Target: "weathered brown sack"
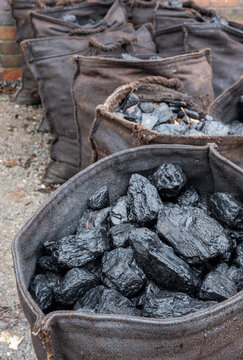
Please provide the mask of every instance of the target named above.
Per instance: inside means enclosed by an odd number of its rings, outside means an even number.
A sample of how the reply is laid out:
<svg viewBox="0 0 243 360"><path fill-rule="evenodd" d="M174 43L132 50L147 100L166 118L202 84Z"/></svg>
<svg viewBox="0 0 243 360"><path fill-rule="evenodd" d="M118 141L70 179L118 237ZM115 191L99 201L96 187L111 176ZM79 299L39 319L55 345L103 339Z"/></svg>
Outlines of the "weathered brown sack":
<svg viewBox="0 0 243 360"><path fill-rule="evenodd" d="M212 56L213 80L214 95L217 97L226 89L235 83L243 73L243 31L226 25L210 23L201 23L199 24L185 24L168 28L157 32L156 35L156 43L158 51L166 56L171 56L186 51L190 51L207 47L211 49Z"/></svg>
<svg viewBox="0 0 243 360"><path fill-rule="evenodd" d="M112 153L130 148L148 144L172 144L205 145L213 142L217 144L219 152L224 154L235 163L243 165L242 153L243 139L243 135L215 136L206 136L170 135L162 134L156 131L150 130L142 125L123 119L114 113L114 110L122 104L131 92L137 93L142 101L152 101L156 102L173 101L186 101L189 107L202 114L202 109L200 109L192 98L187 95L180 92L176 88L172 89L166 88L166 84L165 79L158 77L149 77L127 85L122 86L114 91L108 98L103 105L99 105L96 109L96 117L90 133L90 139L92 147L93 157L93 162ZM172 79L174 84L175 79Z"/></svg>
<svg viewBox="0 0 243 360"><path fill-rule="evenodd" d="M65 310L51 312L45 315L33 300L28 290L36 265L40 250L44 241L56 241L63 237L74 233L81 215L91 194L104 184L108 186L111 203L126 192L131 174L138 173L148 176L164 162L171 162L181 166L188 179L188 183L199 191L220 191L233 192L242 196L243 180L243 170L218 155L216 148L212 145L203 147L176 145L155 145L126 150L112 155L92 165L78 174L56 191L28 221L22 228L14 240L12 248L17 285L20 301L30 325L33 343L38 360L144 360L187 360L191 359L218 360L241 360L243 356L242 342L243 330L242 326L243 314L243 295L242 291L227 300L203 310L179 318L167 319L155 319L118 315L96 314Z"/></svg>
<svg viewBox="0 0 243 360"><path fill-rule="evenodd" d="M110 0L109 1L85 2L77 5L49 8L35 11L31 13L31 21L34 29L35 37L43 37L81 34L85 34L86 30L90 35L94 29L95 34L98 30L103 31L108 28L116 28L127 22L127 15L124 7L122 7L119 0L114 1ZM83 25L79 25L75 23L65 20L65 16L75 16ZM91 19L95 21L93 25L85 23Z"/></svg>
<svg viewBox="0 0 243 360"><path fill-rule="evenodd" d="M36 8L36 4L37 0L12 0L10 2L12 11L12 15L15 20L16 24L16 39L19 43L25 39L34 38L34 33L29 17L31 11ZM38 87L28 67L25 63L23 58L22 67L22 87L18 92L15 99L16 103L22 105L22 104L31 105L40 104L40 98L38 92Z"/></svg>
<svg viewBox="0 0 243 360"><path fill-rule="evenodd" d="M107 53L120 53L126 49L132 51L132 44L136 41L135 52L141 42L143 50L144 44L139 38L145 39L141 33L150 34L148 29L146 28L136 32L131 24L127 24L114 31L106 31L102 33L70 37L57 37L37 39L26 41L22 43L22 47L31 70L38 82L41 96L45 111L47 120L54 135L54 139L51 149L51 157L52 161L49 164L44 177L44 181L48 183L62 183L78 172L78 151L76 129L73 113L73 104L70 90L74 68L72 62L72 55L76 54L93 55ZM150 45L155 46L150 35Z"/></svg>
<svg viewBox="0 0 243 360"><path fill-rule="evenodd" d="M139 0L131 0L127 2L130 4L130 18L135 27L139 26L145 22L151 22L154 26L155 30L157 31L170 26L180 25L187 22L206 22L210 21L210 18L216 15L215 11L204 8L198 5L193 1L182 1L182 7L173 6L173 1L171 5L166 4L162 1L154 0L149 1Z"/></svg>
<svg viewBox="0 0 243 360"><path fill-rule="evenodd" d="M144 57L138 60L128 60L120 58L75 56L76 70L73 85L73 95L75 106L75 116L78 128L79 134L80 168L83 168L89 165L91 161L91 150L88 138L92 123L94 119L96 106L103 103L106 98L113 92L115 88L129 82L135 81L149 75L158 75L170 78L178 77L183 82L185 89L188 94L194 95L201 105L207 108L213 99L212 80L212 75L210 63L210 51L206 49L170 58L155 60L148 57Z"/></svg>
<svg viewBox="0 0 243 360"><path fill-rule="evenodd" d="M233 86L225 90L218 98L214 100L209 109L209 113L215 118L224 122L225 123L230 123L235 120L239 119L238 108L238 104L239 98L243 93L243 75ZM227 158L232 158L231 154L234 153L234 162L243 168L243 136L241 136L242 141L235 141L231 144L224 145L220 152Z"/></svg>

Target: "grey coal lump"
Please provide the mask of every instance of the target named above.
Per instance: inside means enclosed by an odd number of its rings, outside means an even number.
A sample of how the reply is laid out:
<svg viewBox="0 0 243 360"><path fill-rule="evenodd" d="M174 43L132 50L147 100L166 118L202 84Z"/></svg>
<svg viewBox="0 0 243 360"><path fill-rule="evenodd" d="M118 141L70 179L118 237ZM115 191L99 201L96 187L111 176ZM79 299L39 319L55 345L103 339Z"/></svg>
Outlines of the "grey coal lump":
<svg viewBox="0 0 243 360"><path fill-rule="evenodd" d="M88 208L89 208L93 210L99 210L109 206L109 194L107 186L104 186L99 189L88 199L87 204Z"/></svg>
<svg viewBox="0 0 243 360"><path fill-rule="evenodd" d="M105 285L118 291L123 295L127 297L131 297L136 295L141 289L145 283L145 276L143 271L137 264L133 252L131 248L118 248L106 253L103 257L102 262L103 281Z"/></svg>

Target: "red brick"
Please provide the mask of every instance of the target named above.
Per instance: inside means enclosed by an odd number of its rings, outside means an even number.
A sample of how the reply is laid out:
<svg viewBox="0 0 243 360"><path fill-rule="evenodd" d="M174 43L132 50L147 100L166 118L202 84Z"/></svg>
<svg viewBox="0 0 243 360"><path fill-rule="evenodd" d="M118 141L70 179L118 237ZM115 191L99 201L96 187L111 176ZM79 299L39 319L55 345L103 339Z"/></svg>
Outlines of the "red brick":
<svg viewBox="0 0 243 360"><path fill-rule="evenodd" d="M16 37L16 30L14 26L0 26L0 40L14 40Z"/></svg>
<svg viewBox="0 0 243 360"><path fill-rule="evenodd" d="M0 63L2 68L16 68L21 67L22 57L20 54L18 55L4 55L0 56Z"/></svg>
<svg viewBox="0 0 243 360"><path fill-rule="evenodd" d="M9 80L10 81L21 77L21 69L11 69L5 70L7 69L1 69L0 67L0 81L5 81Z"/></svg>
<svg viewBox="0 0 243 360"><path fill-rule="evenodd" d="M15 55L20 53L20 49L19 44L16 43L15 40L13 41L0 41L0 54L5 55Z"/></svg>

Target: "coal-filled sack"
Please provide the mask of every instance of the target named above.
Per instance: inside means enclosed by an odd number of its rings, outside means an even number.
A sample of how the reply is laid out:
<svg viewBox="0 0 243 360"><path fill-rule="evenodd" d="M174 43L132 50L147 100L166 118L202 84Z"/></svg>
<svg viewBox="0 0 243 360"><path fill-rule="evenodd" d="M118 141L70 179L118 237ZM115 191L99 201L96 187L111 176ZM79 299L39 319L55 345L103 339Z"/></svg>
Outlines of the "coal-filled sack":
<svg viewBox="0 0 243 360"><path fill-rule="evenodd" d="M91 34L93 29L94 32L103 31L108 28L116 28L127 22L127 15L124 7L122 7L119 0L114 1L110 0L105 2L86 2L79 4L68 6L43 9L32 12L31 16L31 20L36 37L62 36L63 35L85 35L86 31Z"/></svg>
<svg viewBox="0 0 243 360"><path fill-rule="evenodd" d="M165 59L158 56L152 57L129 58L125 56L119 58L111 57L91 57L79 56L75 57L76 69L73 84L73 96L75 104L75 115L79 133L80 169L89 165L91 161L91 151L90 144L88 140L89 133L95 114L95 107L100 104L113 92L115 88L129 82L134 81L149 75L157 75L169 78L177 77L183 82L186 92L194 97L206 109L213 99L212 78L212 74L210 62L210 51L206 49Z"/></svg>
<svg viewBox="0 0 243 360"><path fill-rule="evenodd" d="M112 31L108 30L97 34L91 34L69 37L55 37L35 39L22 43L22 47L25 54L26 60L31 70L38 82L41 96L49 126L54 135L54 139L51 149L51 159L44 177L44 181L48 183L62 183L78 172L78 153L76 129L73 113L73 104L70 91L74 69L72 62L72 55L77 54L92 55L108 53L114 54L118 54L122 52L139 52L140 44L142 53L146 44L149 48L150 54L155 47L148 27L143 27L139 30L135 31L132 24L122 26L117 30ZM143 41L147 38L147 43Z"/></svg>
<svg viewBox="0 0 243 360"><path fill-rule="evenodd" d="M243 166L242 159L243 133L243 123L236 122L238 114L233 114L228 119L221 115L221 111L212 111L215 118L206 113L198 106L193 98L179 91L178 88L169 88L169 79L167 82L159 77L149 77L133 83L122 86L114 91L114 93L107 99L103 105L99 105L96 110L96 117L90 133L90 140L93 150L93 161L122 150L151 143L169 144L170 143L194 145L203 145L213 142L217 144L219 151L236 164ZM237 130L234 124L238 125Z"/></svg>
<svg viewBox="0 0 243 360"><path fill-rule="evenodd" d="M217 153L213 144L202 147L177 145L155 145L131 149L112 155L94 164L81 172L57 190L47 202L35 213L18 234L13 243L13 257L19 295L26 316L30 324L33 343L38 360L57 359L80 360L80 353L85 359L120 360L162 359L173 360L189 359L197 357L207 359L231 359L234 352L234 360L240 360L243 355L241 346L242 336L243 293L239 292L221 303L179 318L179 308L175 309L174 318L169 320L160 310L165 306L171 309L178 304L185 314L187 309L179 304L184 304L200 309L199 304L193 304L189 294L177 294L175 298L168 289L164 296L164 304L158 300L157 286L150 284L145 288L146 295L139 300L143 305L147 316L153 315L152 319L139 317L132 311L134 307L133 295L144 282L144 275L136 270L143 263L130 262L131 249L119 247L104 256L103 269L108 286L122 287L124 295L129 288L129 299L113 288L110 290L97 284L98 273L93 273L100 254L107 249L107 240L104 236L104 227L100 230L96 227L90 228L91 222L81 218L88 205L91 212L100 212L100 207L112 205L128 192L129 204L135 204L131 214L142 224L152 216L155 217L156 205L160 201L157 192L169 198L179 196L180 205L163 200L162 212L158 224L160 233L164 233L163 223L172 211L184 206L186 211L177 215L171 213L172 231L165 234L169 242L173 243L172 233L183 231L172 226L175 216L180 216L182 228L194 227L203 232L199 225L209 218L204 200L200 205L202 207L191 214L189 210L193 207L186 202L194 203L206 192L214 193L210 198L210 208L214 215L214 222L220 219L231 228L242 226L242 218L237 217L237 205L233 197L242 198L243 170L233 166ZM235 292L231 279L236 277L236 270L241 268L240 258L242 253L240 238L241 230L233 230L228 233L228 245L235 247L235 269L230 268L224 263L230 261L226 253L220 268L207 269L208 276L200 287L200 296L211 305L215 300L205 300L212 297L220 301ZM100 244L96 250L92 248L79 256L66 256L57 247L62 238L67 237L70 245L77 226L90 237L91 233ZM86 271L79 266L69 270L61 282L62 274L55 273L55 264L40 257L43 244L47 251L54 251L61 263L77 261L88 262L86 255L97 258ZM150 242L150 231L141 229L144 225L139 225L140 229L130 229L130 237L139 260L148 250L138 244ZM53 311L45 315L37 304L35 296L51 294L53 286L58 286L55 295L60 304L59 311ZM114 266L109 269L109 261L116 262L121 258L125 260L125 266L133 267L132 275L136 281L136 287L130 285L129 280L119 282L120 276L116 277ZM222 249L225 232L222 228L219 232L216 249L211 242L208 249L216 255ZM125 221L121 211L122 197L120 202L111 210L113 222ZM100 308L103 313L98 315L84 307L91 302L95 302L100 298ZM62 302L68 303L71 308L78 293L85 293L76 304L77 311L63 310ZM191 254L191 265L199 276L204 268L196 263L201 262ZM36 266L47 269L45 274L36 275L31 287L32 298L28 289L35 273ZM178 255L171 253L171 245L164 244L164 250L174 260ZM151 272L158 260L148 264L144 261L144 270ZM112 242L118 244L118 237L123 237L112 228ZM149 250L150 256L163 259L163 255L155 252L152 246ZM126 315L116 314L119 307L126 310ZM190 194L185 196L184 190L186 179ZM158 199L155 203L150 203L152 194ZM185 248L177 248L176 253L185 252ZM144 185L138 188L137 180ZM46 307L49 303L43 302L41 306ZM143 212L140 207L142 203L145 207ZM235 195L224 195L226 191ZM186 215L188 221L181 221ZM170 177L163 176L169 171ZM168 182L172 182L174 186L170 187ZM91 229L83 230L84 226Z"/></svg>
<svg viewBox="0 0 243 360"><path fill-rule="evenodd" d="M216 119L222 120L226 125L229 124L234 128L235 132L239 134L243 134L243 76L241 76L239 80L231 87L227 89L217 98L214 101L210 106L209 113ZM230 158L230 154L233 152L237 154L234 158L234 162L238 165L243 168L243 139L235 140L230 144L226 145L221 149L221 153L227 158Z"/></svg>
<svg viewBox="0 0 243 360"><path fill-rule="evenodd" d="M29 0L31 1L23 0L13 0L10 2L12 11L12 15L15 20L16 24L16 39L19 43L24 40L34 38L34 32L30 20L29 16L30 12L36 8L36 4L37 0ZM38 91L38 86L31 73L28 67L25 63L23 57L22 68L22 87L18 92L15 99L16 103L22 105L24 104L29 105L35 105L41 103Z"/></svg>
<svg viewBox="0 0 243 360"><path fill-rule="evenodd" d="M174 26L161 30L156 33L155 39L157 47L157 50L165 56L170 56L178 54L184 51L190 51L203 48L210 48L212 56L213 80L214 95L217 97L225 90L236 82L243 73L243 32L242 30L218 23L209 23L191 24L187 23L182 25Z"/></svg>
<svg viewBox="0 0 243 360"><path fill-rule="evenodd" d="M130 19L135 27L140 25L146 22L151 22L154 26L156 31L172 26L178 25L182 25L184 23L217 22L227 24L228 22L216 14L215 10L208 9L200 6L193 1L158 1L154 0L150 1L130 0L129 2L131 10L130 11Z"/></svg>

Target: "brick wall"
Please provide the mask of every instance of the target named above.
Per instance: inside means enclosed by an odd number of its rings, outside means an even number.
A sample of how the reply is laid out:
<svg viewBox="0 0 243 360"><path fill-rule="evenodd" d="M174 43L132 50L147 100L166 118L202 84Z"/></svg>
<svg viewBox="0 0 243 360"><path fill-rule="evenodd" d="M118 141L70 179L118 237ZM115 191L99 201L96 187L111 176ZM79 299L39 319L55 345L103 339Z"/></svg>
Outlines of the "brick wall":
<svg viewBox="0 0 243 360"><path fill-rule="evenodd" d="M217 11L217 13L218 13L224 17L229 20L235 21L243 24L243 0L196 0L194 1L198 3L197 4L202 6L211 8Z"/></svg>
<svg viewBox="0 0 243 360"><path fill-rule="evenodd" d="M16 36L16 32L14 20L12 18L9 5L7 0L0 0L0 80L12 80L21 77L21 68L20 70L21 62L21 57L19 47L15 40Z"/></svg>

